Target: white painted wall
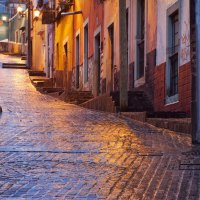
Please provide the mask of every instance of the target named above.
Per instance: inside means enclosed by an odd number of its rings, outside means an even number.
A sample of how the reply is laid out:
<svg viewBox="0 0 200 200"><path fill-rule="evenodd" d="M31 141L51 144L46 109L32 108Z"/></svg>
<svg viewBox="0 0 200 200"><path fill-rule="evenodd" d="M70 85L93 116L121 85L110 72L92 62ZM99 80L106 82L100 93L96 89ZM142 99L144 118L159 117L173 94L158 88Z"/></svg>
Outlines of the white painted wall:
<svg viewBox="0 0 200 200"><path fill-rule="evenodd" d="M157 16L158 14L157 21L157 65L159 65L165 62L166 62L166 58L167 38L166 40L167 34L167 9L176 2L178 1L176 0L158 0L157 3ZM189 22L190 18L189 9L189 1L187 0L181 0L179 4L179 9L180 15L179 13L180 19L180 47L179 51L180 55L180 66L190 61L190 37Z"/></svg>
<svg viewBox="0 0 200 200"><path fill-rule="evenodd" d="M190 14L189 9L190 5L189 4L189 0L181 0L180 3L180 10L181 10L180 14L181 18L180 27L181 27L180 34L180 66L185 64L189 62L190 60Z"/></svg>
<svg viewBox="0 0 200 200"><path fill-rule="evenodd" d="M157 3L157 39L157 53L156 64L158 65L163 63L166 62L166 57L167 37L167 9L171 6L176 2L179 0L158 0ZM189 0L185 0L187 1Z"/></svg>

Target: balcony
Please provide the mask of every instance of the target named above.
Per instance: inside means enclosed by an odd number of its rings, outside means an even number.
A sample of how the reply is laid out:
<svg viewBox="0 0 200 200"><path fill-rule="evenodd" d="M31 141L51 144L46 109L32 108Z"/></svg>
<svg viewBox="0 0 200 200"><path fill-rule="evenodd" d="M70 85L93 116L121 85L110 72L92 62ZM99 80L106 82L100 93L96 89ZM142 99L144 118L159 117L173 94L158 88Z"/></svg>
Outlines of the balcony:
<svg viewBox="0 0 200 200"><path fill-rule="evenodd" d="M70 7L74 5L74 0L59 0L58 6L57 9L60 13L60 11L63 12L63 11L66 12L70 10L68 9L72 8Z"/></svg>

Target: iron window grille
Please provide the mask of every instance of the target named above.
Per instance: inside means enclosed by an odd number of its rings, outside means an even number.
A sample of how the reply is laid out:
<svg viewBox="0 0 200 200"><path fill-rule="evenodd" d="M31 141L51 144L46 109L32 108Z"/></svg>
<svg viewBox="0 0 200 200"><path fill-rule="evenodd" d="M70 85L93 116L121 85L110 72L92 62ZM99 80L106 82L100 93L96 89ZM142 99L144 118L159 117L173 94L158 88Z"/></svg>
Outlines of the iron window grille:
<svg viewBox="0 0 200 200"><path fill-rule="evenodd" d="M179 26L178 11L175 12L175 13L170 16L171 26L171 41L171 45L167 50L169 62L170 70L170 87L168 91L168 96L173 96L177 94L178 92L178 58L179 40Z"/></svg>

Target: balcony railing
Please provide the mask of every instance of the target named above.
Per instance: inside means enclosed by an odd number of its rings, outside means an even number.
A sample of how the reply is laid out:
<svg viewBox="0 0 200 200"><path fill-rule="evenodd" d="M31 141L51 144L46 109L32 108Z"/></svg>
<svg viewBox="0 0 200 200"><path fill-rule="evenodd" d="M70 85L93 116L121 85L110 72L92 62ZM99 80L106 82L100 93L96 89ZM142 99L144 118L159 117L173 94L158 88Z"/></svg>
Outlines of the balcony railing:
<svg viewBox="0 0 200 200"><path fill-rule="evenodd" d="M59 6L58 10L59 8L59 12L60 10L63 11L67 11L72 7L70 6L74 5L74 0L59 0L58 4Z"/></svg>

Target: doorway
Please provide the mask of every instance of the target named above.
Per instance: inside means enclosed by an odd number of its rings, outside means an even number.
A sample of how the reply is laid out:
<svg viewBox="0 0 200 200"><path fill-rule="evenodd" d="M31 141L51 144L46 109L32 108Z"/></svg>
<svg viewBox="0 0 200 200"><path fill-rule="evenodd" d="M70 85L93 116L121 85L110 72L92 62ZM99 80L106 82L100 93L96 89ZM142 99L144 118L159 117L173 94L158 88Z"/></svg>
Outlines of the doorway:
<svg viewBox="0 0 200 200"><path fill-rule="evenodd" d="M88 34L88 23L84 28L84 81L85 83L88 82L88 76L89 78L88 73L88 50L89 49L88 45L89 47L88 42L89 41Z"/></svg>
<svg viewBox="0 0 200 200"><path fill-rule="evenodd" d="M96 73L97 85L97 94L98 96L101 92L101 87L100 89L101 83L101 42L100 33L98 33L95 37L95 55L96 69L97 67L96 71L97 75Z"/></svg>
<svg viewBox="0 0 200 200"><path fill-rule="evenodd" d="M64 85L67 90L68 87L68 80L67 82L68 78L68 73L67 75L68 69L68 45L67 41L64 45L64 52L65 52L63 60L64 60Z"/></svg>
<svg viewBox="0 0 200 200"><path fill-rule="evenodd" d="M111 70L111 79L110 86L111 84L110 91L114 91L114 24L112 24L108 27L109 39L109 54L108 52L109 60L109 65L111 66L109 66Z"/></svg>
<svg viewBox="0 0 200 200"><path fill-rule="evenodd" d="M79 77L80 73L80 37L78 34L76 37L76 89L78 89L80 85Z"/></svg>

